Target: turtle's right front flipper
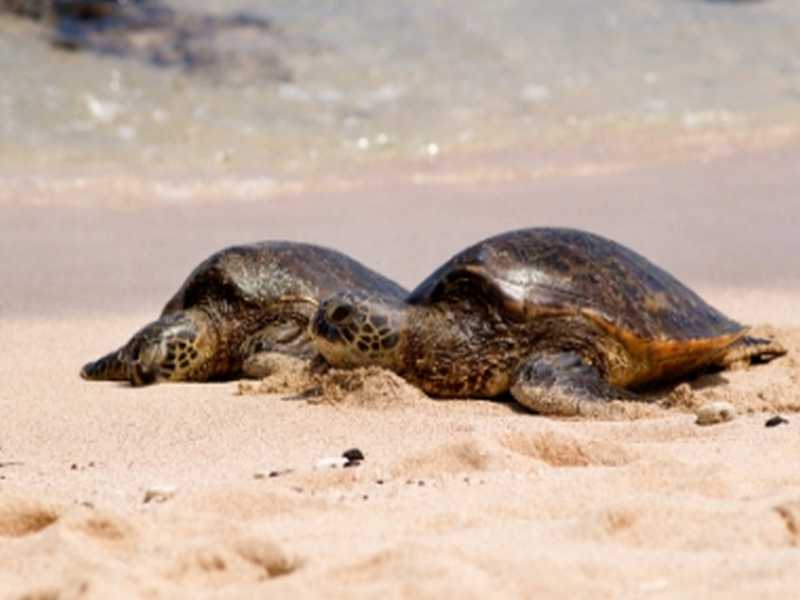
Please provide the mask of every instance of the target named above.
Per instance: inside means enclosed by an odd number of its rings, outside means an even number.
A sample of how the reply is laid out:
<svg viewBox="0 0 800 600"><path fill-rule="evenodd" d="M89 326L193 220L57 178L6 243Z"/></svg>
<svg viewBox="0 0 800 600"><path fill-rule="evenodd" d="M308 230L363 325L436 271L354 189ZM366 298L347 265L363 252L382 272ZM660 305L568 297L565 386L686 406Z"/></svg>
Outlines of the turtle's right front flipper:
<svg viewBox="0 0 800 600"><path fill-rule="evenodd" d="M102 357L83 366L80 373L81 377L86 380L107 381L125 381L129 380L130 371L127 363L125 359L124 347L109 353Z"/></svg>
<svg viewBox="0 0 800 600"><path fill-rule="evenodd" d="M532 356L517 370L511 388L512 395L519 403L540 414L563 416L576 416L586 413L590 413L592 404L605 403L615 399L633 400L637 396L629 391L610 384L595 367L585 363L578 354L571 352L545 353Z"/></svg>

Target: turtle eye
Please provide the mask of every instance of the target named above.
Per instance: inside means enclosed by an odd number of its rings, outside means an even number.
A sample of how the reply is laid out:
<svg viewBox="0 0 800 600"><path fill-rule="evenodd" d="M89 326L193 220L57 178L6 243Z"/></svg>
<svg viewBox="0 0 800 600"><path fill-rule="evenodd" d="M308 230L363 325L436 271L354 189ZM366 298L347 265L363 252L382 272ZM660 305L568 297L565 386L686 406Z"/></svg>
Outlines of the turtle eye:
<svg viewBox="0 0 800 600"><path fill-rule="evenodd" d="M345 320L352 314L353 310L350 306L340 305L335 308L329 313L329 317L331 321L339 323Z"/></svg>

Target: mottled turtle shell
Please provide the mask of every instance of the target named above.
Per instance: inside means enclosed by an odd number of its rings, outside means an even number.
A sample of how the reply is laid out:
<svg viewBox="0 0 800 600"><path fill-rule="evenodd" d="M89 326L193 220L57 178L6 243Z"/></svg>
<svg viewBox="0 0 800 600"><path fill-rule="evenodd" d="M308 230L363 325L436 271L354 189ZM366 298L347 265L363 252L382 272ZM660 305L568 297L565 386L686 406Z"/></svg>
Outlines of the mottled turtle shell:
<svg viewBox="0 0 800 600"><path fill-rule="evenodd" d="M316 305L319 299L342 289L361 289L399 299L404 298L408 293L400 286L342 253L327 248L303 243L283 241L266 241L257 243L229 247L212 255L194 269L180 288L163 309L162 316L194 307L209 306L220 314L234 317L254 310L261 314L268 313L270 305L283 302L307 302Z"/></svg>
<svg viewBox="0 0 800 600"><path fill-rule="evenodd" d="M609 333L627 341L627 345L653 342L666 352L681 353L688 344L699 350L692 341L708 340L710 349L726 346L745 333L745 328L716 310L671 275L635 252L615 242L597 235L577 230L560 228L532 228L510 232L487 239L460 252L439 268L411 293L407 302L419 305L448 302L461 281L487 292L487 301L495 303L508 318L519 321L545 314L583 314L601 324Z"/></svg>

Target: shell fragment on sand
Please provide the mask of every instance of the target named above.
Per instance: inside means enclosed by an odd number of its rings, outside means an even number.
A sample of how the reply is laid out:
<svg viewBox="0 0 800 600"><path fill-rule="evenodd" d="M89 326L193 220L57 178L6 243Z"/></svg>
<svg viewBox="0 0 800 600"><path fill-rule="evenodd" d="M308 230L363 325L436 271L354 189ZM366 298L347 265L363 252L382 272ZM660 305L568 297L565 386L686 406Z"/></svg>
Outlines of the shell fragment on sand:
<svg viewBox="0 0 800 600"><path fill-rule="evenodd" d="M341 457L323 457L316 462L314 466L314 470L321 470L330 469L343 468L349 463L348 459Z"/></svg>
<svg viewBox="0 0 800 600"><path fill-rule="evenodd" d="M146 490L143 499L143 503L158 502L165 502L173 498L177 493L177 487L170 485L155 485L157 486L152 486Z"/></svg>
<svg viewBox="0 0 800 600"><path fill-rule="evenodd" d="M365 458L363 452L357 448L351 448L343 452L340 457L325 457L317 461L314 467L315 470L355 467L359 465Z"/></svg>

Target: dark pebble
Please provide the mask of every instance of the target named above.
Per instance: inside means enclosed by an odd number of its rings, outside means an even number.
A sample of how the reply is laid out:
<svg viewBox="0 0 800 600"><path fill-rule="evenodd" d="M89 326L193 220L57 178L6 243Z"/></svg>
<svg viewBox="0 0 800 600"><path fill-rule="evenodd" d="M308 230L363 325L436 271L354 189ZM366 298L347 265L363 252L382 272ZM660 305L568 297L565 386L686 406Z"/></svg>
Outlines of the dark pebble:
<svg viewBox="0 0 800 600"><path fill-rule="evenodd" d="M284 469L282 470L274 470L269 472L267 476L270 478L273 478L288 474L292 472L292 469Z"/></svg>
<svg viewBox="0 0 800 600"><path fill-rule="evenodd" d="M71 470L76 470L78 469L78 465L76 463L72 463L70 467Z"/></svg>
<svg viewBox="0 0 800 600"><path fill-rule="evenodd" d="M342 457L346 459L351 462L357 461L361 461L365 460L365 457L361 450L357 448L352 448L342 453Z"/></svg>
<svg viewBox="0 0 800 600"><path fill-rule="evenodd" d="M383 479L379 479L374 482L378 485L382 485L384 484L384 480Z"/></svg>
<svg viewBox="0 0 800 600"><path fill-rule="evenodd" d="M765 427L775 427L782 424L788 424L790 421L779 415L777 415L772 417L765 422Z"/></svg>

